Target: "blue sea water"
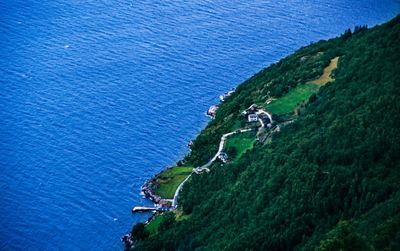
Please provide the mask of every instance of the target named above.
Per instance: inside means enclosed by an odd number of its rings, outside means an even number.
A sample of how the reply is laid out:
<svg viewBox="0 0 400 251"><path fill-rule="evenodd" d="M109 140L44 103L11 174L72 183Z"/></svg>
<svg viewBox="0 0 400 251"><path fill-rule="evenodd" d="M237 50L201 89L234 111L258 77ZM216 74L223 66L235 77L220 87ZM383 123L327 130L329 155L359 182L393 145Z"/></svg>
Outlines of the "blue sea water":
<svg viewBox="0 0 400 251"><path fill-rule="evenodd" d="M147 220L148 214L131 214L131 206L149 204L139 194L140 186L149 178L187 153L186 143L196 136L209 120L202 113L218 99L218 95L240 83L262 68L310 42L338 35L345 29L360 24L374 25L387 21L400 11L400 2L395 0L323 0L253 1L221 0L164 1L146 0L131 1L59 0L5 0L0 3L0 250L122 250L120 237L128 231L135 222Z"/></svg>

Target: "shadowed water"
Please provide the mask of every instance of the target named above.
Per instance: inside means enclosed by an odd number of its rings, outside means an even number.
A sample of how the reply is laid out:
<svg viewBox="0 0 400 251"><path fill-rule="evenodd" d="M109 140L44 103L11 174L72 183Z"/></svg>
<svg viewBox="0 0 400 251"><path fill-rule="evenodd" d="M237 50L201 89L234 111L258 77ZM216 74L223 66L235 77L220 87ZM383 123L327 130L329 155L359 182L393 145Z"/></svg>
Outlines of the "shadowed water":
<svg viewBox="0 0 400 251"><path fill-rule="evenodd" d="M207 119L203 114L210 104L217 102L218 95L240 83L262 68L312 41L329 38L342 33L344 29L360 24L374 25L388 20L398 14L400 3L394 0L336 1L317 0L261 1L153 1L125 1L8 0L0 2L0 233L0 249L5 250L119 250L123 248L119 239L135 222L147 220L148 214L130 215L131 206L149 204L138 193L144 181L168 165L172 165L187 152L186 144L206 125Z"/></svg>

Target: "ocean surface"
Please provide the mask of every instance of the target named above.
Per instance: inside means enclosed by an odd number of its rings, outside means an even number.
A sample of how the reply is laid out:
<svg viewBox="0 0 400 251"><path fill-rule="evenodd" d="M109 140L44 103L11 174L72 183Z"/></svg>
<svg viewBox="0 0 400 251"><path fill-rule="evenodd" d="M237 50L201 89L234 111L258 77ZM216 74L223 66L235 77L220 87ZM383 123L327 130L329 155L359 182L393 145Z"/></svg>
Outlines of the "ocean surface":
<svg viewBox="0 0 400 251"><path fill-rule="evenodd" d="M217 103L219 95L245 80L261 69L311 42L339 35L347 28L360 24L374 25L387 21L400 12L400 2L392 0L323 0L253 1L221 0L164 1L146 0L132 1L66 0L2 0L0 6L0 250L123 250L120 237L129 231L134 223L147 220L148 214L130 214L133 206L151 204L140 196L140 188L144 181L166 167L172 165L187 153L187 142L198 134L208 121L204 114L210 104Z"/></svg>

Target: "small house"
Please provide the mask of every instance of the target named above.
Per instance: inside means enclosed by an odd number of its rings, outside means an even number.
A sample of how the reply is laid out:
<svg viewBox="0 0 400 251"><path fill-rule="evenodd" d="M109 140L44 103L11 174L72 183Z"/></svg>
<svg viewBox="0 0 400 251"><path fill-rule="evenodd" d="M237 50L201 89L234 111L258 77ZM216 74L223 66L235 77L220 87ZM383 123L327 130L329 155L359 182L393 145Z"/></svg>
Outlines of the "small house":
<svg viewBox="0 0 400 251"><path fill-rule="evenodd" d="M228 161L228 157L226 153L222 152L221 152L218 157L223 163L226 163Z"/></svg>
<svg viewBox="0 0 400 251"><path fill-rule="evenodd" d="M256 122L258 119L258 115L256 114L249 114L248 117L248 122Z"/></svg>

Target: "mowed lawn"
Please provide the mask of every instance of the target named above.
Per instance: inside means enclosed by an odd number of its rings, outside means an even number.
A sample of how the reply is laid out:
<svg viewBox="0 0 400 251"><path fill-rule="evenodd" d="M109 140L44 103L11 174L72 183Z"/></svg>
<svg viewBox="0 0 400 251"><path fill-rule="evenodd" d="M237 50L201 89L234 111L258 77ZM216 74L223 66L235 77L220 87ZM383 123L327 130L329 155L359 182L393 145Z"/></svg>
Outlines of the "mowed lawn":
<svg viewBox="0 0 400 251"><path fill-rule="evenodd" d="M256 136L254 132L248 132L239 134L235 135L229 136L225 144L224 149L226 149L230 147L234 147L236 150L236 154L237 152L235 159L239 159L246 151L252 148L255 141Z"/></svg>
<svg viewBox="0 0 400 251"><path fill-rule="evenodd" d="M184 166L180 167L174 167L166 170L162 172L159 176L157 180L157 182L159 185L157 189L156 188L155 193L163 198L169 199L173 198L176 190L186 177L191 174L193 168L191 167L187 167Z"/></svg>
<svg viewBox="0 0 400 251"><path fill-rule="evenodd" d="M292 113L297 106L303 101L307 101L312 94L317 92L319 88L319 85L309 83L309 84L298 85L298 86L285 95L273 101L265 107L265 108L273 114L282 115L280 114Z"/></svg>

